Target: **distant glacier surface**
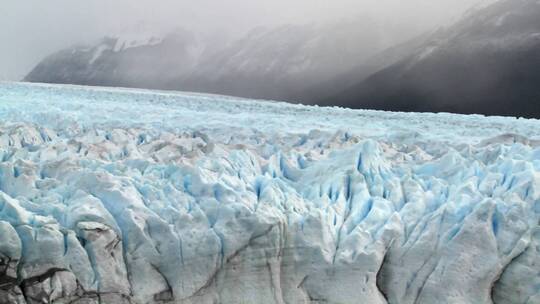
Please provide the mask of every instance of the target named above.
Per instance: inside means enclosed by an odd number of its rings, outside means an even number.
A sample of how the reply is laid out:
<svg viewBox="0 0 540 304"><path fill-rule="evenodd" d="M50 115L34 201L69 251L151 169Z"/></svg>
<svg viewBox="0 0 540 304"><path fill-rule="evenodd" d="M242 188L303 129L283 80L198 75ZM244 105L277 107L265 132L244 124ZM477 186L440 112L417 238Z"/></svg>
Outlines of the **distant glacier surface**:
<svg viewBox="0 0 540 304"><path fill-rule="evenodd" d="M190 93L14 83L0 83L0 303L30 304L45 303L81 304L228 303L367 303L426 304L441 303L540 303L540 121L512 118L437 114L399 113L327 108Z"/></svg>

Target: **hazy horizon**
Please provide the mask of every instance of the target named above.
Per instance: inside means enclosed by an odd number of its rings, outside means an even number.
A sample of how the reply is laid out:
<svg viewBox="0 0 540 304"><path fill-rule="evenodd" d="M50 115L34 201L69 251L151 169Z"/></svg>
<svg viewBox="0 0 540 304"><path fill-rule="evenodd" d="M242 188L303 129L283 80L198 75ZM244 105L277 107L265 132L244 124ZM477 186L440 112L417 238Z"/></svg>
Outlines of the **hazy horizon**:
<svg viewBox="0 0 540 304"><path fill-rule="evenodd" d="M445 25L457 19L468 9L479 3L488 1L477 0L439 1L414 0L406 3L396 0L377 1L373 0L340 0L329 3L323 0L309 1L305 0L289 1L261 1L235 0L224 3L211 0L202 0L194 4L187 1L176 1L170 0L155 2L147 0L134 2L126 0L110 2L103 0L88 2L75 2L67 0L53 0L45 2L35 0L22 2L13 0L7 0L4 4L4 16L0 20L0 38L4 45L0 52L0 80L20 80L41 60L48 55L61 49L77 44L91 43L105 36L140 35L160 35L179 27L194 33L218 35L222 37L223 41L232 40L259 26L273 27L285 24L321 24L365 16L383 24L395 26L403 33L402 38L408 38Z"/></svg>

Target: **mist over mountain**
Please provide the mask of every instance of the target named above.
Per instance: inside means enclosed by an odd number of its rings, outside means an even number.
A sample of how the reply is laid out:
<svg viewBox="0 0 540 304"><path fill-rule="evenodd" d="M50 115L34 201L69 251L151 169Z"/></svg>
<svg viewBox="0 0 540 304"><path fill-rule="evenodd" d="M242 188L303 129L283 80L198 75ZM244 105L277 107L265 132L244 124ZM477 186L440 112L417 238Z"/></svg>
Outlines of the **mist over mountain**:
<svg viewBox="0 0 540 304"><path fill-rule="evenodd" d="M288 24L294 25L311 24L318 26L365 15L388 27L399 29L399 40L410 38L432 28L452 22L470 7L480 1L495 1L493 0L440 0L436 1L412 0L405 2L401 0L258 0L230 0L226 1L204 0L193 1L185 0L162 0L158 1L146 0L117 0L113 2L106 0L78 1L66 0L29 0L25 1L13 0L3 0L0 22L0 39L3 43L0 49L0 80L20 81L45 57L60 50L69 48L75 45L95 45L97 41L105 37L116 37L140 40L141 36L163 37L177 28L184 29L194 35L201 35L213 38L212 49L223 48L225 44L241 38L254 29L261 27L272 29Z"/></svg>
<svg viewBox="0 0 540 304"><path fill-rule="evenodd" d="M399 29L382 25L366 16L322 25L289 25L272 28L260 27L249 32L244 38L228 43L216 43L215 38L210 39L179 29L162 37L150 37L131 39L123 37L105 38L93 46L79 46L60 51L46 58L29 73L24 80L36 82L63 83L197 91L255 98L310 101L315 97L309 94L317 85L347 72L354 66L362 65L368 59L401 39Z"/></svg>
<svg viewBox="0 0 540 304"><path fill-rule="evenodd" d="M229 41L224 38L199 34L183 29L177 29L167 35L131 38L122 36L105 38L95 45L69 48L47 57L28 74L25 81L114 86L191 91L323 105L398 111L415 111L471 113L533 117L540 117L540 74L540 6L536 0L502 0L492 4L472 9L455 24L412 37L404 35L397 23L386 23L364 15L322 24L287 25L255 28L239 39Z"/></svg>
<svg viewBox="0 0 540 304"><path fill-rule="evenodd" d="M202 62L188 79L179 82L181 87L190 90L254 98L309 102L313 99L307 92L320 83L349 71L351 66L362 64L370 57L389 46L396 38L396 33L371 19L359 18L335 23L325 26L304 25L300 26L287 25L270 30L254 30L245 37Z"/></svg>
<svg viewBox="0 0 540 304"><path fill-rule="evenodd" d="M424 42L420 47L412 48L411 53L398 62L378 72L335 95L328 95L318 103L326 105L338 105L346 107L399 111L415 111L471 113L533 117L540 117L540 2L532 0L506 0L473 12L453 26L435 33Z"/></svg>
<svg viewBox="0 0 540 304"><path fill-rule="evenodd" d="M197 63L199 57L204 50L204 44L201 39L186 31L178 29L172 33L161 37L150 36L145 38L129 39L121 37L106 37L94 46L78 46L58 52L48 57L38 65L32 71L25 79L29 81L93 85L138 87L164 89L173 88L173 80L182 77L190 72Z"/></svg>

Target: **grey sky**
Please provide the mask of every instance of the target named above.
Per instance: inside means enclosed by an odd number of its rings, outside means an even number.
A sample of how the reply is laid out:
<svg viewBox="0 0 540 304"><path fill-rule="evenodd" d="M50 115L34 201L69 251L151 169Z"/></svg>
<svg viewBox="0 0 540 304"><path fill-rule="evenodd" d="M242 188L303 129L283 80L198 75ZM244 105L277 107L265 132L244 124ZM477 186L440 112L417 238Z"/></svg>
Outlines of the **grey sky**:
<svg viewBox="0 0 540 304"><path fill-rule="evenodd" d="M220 31L234 37L256 26L265 25L269 26L290 23L313 23L326 22L342 18L367 15L379 21L402 27L405 36L418 33L454 20L470 7L481 0L283 0L89 0L1 0L0 7L0 79L9 80L19 80L43 57L62 48L75 44L90 42L106 35L145 32L159 34L176 27L202 33Z"/></svg>

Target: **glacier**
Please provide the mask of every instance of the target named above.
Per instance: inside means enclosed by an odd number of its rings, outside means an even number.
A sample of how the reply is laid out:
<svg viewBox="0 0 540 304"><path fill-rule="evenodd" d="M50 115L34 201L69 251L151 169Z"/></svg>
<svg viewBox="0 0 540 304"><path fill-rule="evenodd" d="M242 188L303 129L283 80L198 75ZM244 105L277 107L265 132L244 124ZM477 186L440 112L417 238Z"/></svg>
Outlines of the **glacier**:
<svg viewBox="0 0 540 304"><path fill-rule="evenodd" d="M135 303L504 303L540 303L540 120L472 115L399 113L316 107L202 94L3 82L0 88L0 303Z"/></svg>

